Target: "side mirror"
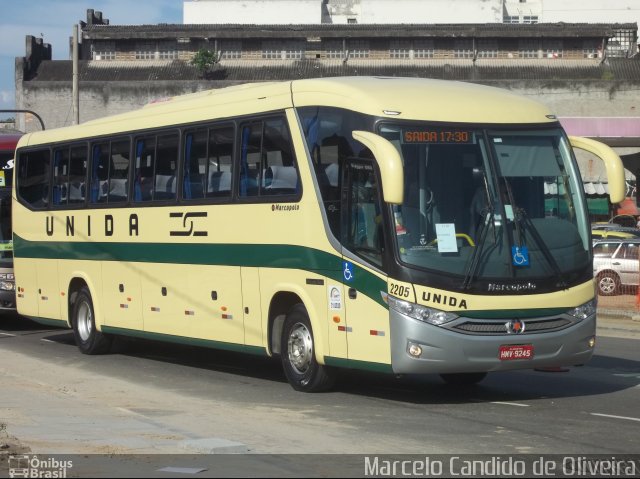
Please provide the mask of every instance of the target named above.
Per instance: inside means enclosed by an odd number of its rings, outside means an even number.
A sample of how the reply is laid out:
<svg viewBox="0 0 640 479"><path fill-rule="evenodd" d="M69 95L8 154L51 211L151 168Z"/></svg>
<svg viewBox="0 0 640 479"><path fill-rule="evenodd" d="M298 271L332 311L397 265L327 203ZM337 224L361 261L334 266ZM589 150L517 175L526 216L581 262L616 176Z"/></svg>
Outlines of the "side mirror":
<svg viewBox="0 0 640 479"><path fill-rule="evenodd" d="M376 134L369 132L356 130L352 132L353 138L363 144L371 150L377 163L381 173L381 179L384 201L391 204L402 204L404 192L404 177L402 160L398 151L394 145L386 139Z"/></svg>
<svg viewBox="0 0 640 479"><path fill-rule="evenodd" d="M607 174L610 200L613 204L622 202L625 198L626 190L624 167L620 158L609 146L597 141L581 137L569 136L572 147L590 152L600 158L604 163Z"/></svg>

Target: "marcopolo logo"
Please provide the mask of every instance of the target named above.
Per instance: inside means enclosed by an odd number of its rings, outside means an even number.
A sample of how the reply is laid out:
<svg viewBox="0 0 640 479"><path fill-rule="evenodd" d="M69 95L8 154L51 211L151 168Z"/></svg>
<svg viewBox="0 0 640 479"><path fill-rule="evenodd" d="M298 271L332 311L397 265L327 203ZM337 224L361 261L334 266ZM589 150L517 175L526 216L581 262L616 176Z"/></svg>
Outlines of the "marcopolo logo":
<svg viewBox="0 0 640 479"><path fill-rule="evenodd" d="M9 473L9 478L66 478L69 469L73 467L72 461L68 460L62 460L50 457L46 458L41 458L36 455L10 455L8 459Z"/></svg>

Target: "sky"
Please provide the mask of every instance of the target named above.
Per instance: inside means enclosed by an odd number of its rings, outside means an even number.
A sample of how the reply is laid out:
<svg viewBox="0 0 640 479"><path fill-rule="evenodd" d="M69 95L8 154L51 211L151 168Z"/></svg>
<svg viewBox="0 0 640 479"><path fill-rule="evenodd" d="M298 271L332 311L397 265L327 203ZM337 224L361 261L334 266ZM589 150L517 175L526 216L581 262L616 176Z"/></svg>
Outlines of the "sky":
<svg viewBox="0 0 640 479"><path fill-rule="evenodd" d="M25 36L30 35L43 38L44 42L52 45L52 55L54 60L70 59L69 54L68 39L72 34L72 26L80 21L86 21L86 10L91 9L103 12L103 17L109 20L111 24L126 25L167 23L182 24L182 0L0 0L0 109L15 109L15 58L25 56ZM14 117L13 114L0 113L0 118Z"/></svg>

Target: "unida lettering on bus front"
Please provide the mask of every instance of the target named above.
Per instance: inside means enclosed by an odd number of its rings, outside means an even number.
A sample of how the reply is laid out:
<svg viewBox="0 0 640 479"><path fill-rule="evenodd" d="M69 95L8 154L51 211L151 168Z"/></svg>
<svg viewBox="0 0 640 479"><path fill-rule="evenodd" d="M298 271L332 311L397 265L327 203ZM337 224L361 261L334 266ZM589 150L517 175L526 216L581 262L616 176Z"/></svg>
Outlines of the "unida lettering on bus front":
<svg viewBox="0 0 640 479"><path fill-rule="evenodd" d="M421 297L423 303L427 303L436 304L440 306L448 306L452 308L461 309L468 309L468 307L466 299L447 293L424 290Z"/></svg>

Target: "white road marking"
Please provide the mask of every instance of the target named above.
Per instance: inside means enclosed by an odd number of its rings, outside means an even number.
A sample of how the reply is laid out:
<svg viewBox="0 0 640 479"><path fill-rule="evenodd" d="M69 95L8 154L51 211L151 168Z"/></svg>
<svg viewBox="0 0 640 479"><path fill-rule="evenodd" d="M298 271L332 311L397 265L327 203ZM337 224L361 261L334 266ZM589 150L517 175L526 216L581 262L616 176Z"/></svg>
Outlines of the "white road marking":
<svg viewBox="0 0 640 479"><path fill-rule="evenodd" d="M5 336L12 337L16 337L16 335L14 334L4 333L0 333L0 335Z"/></svg>
<svg viewBox="0 0 640 479"><path fill-rule="evenodd" d="M54 343L56 342L51 340L45 339L41 339L41 341L50 343Z"/></svg>
<svg viewBox="0 0 640 479"><path fill-rule="evenodd" d="M505 405L521 407L530 407L530 405L521 403L509 402L493 401L495 402L491 402L492 404Z"/></svg>
<svg viewBox="0 0 640 479"><path fill-rule="evenodd" d="M603 417L604 417L627 420L633 421L640 422L640 418L629 417L613 415L598 413L590 413L591 415Z"/></svg>

